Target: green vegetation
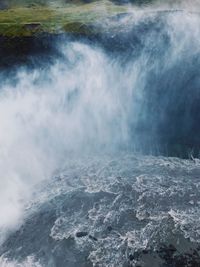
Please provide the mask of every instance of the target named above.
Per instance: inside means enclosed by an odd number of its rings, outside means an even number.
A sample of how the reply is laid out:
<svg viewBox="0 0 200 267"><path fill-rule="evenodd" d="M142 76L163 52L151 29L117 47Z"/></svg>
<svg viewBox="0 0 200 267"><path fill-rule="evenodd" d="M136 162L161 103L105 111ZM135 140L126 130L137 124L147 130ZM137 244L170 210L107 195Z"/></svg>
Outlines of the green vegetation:
<svg viewBox="0 0 200 267"><path fill-rule="evenodd" d="M86 33L91 31L91 26L102 21L107 17L113 16L122 13L127 12L127 7L125 6L115 5L108 1L99 1L86 4L80 3L80 2L61 5L55 5L55 2L48 6L44 5L33 5L31 0L25 2L30 4L27 6L21 6L17 5L7 9L0 10L0 35L12 37L19 36L29 36L41 33L58 33L63 32Z"/></svg>

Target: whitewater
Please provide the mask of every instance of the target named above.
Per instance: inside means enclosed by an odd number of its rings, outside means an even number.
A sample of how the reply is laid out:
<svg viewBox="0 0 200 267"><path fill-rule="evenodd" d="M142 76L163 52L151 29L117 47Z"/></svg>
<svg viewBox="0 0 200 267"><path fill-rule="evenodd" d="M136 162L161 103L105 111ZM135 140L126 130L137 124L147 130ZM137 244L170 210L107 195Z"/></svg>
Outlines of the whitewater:
<svg viewBox="0 0 200 267"><path fill-rule="evenodd" d="M30 57L31 66L22 65L15 69L0 71L0 267L71 267L75 266L84 267L96 266L109 267L139 266L148 267L200 266L200 163L199 159L200 135L199 121L200 117L200 17L197 9L187 4L175 7L138 8L116 17L111 18L95 26L102 31L99 36L91 37L58 36L52 45L57 53L51 55L51 60L43 63L40 57Z"/></svg>

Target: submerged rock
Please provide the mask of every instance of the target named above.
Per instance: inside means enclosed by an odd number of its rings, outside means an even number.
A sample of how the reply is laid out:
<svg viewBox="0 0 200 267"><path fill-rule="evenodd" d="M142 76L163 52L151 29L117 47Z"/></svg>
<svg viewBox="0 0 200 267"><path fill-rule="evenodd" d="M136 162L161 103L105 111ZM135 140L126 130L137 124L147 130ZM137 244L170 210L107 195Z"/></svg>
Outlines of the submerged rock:
<svg viewBox="0 0 200 267"><path fill-rule="evenodd" d="M79 238L84 237L88 235L88 232L77 232L76 234L77 235L75 236Z"/></svg>

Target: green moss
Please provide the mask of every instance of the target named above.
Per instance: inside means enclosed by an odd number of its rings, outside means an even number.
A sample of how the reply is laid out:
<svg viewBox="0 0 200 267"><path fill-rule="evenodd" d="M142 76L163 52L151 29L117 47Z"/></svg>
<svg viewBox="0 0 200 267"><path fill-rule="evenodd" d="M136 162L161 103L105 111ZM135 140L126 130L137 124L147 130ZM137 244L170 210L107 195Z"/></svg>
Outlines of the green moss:
<svg viewBox="0 0 200 267"><path fill-rule="evenodd" d="M93 32L92 31L89 26L90 25L86 25L79 22L73 22L71 23L67 23L63 26L63 30L66 32L72 33L76 33L80 34L89 35Z"/></svg>
<svg viewBox="0 0 200 267"><path fill-rule="evenodd" d="M63 31L68 32L89 33L89 28L96 23L103 21L105 17L107 17L122 13L127 11L127 8L123 6L118 6L111 3L107 1L102 1L98 2L94 2L89 4L70 4L62 6L53 7L53 6L46 7L46 6L17 7L4 10L0 10L0 35L9 36L28 36L42 32L55 33Z"/></svg>

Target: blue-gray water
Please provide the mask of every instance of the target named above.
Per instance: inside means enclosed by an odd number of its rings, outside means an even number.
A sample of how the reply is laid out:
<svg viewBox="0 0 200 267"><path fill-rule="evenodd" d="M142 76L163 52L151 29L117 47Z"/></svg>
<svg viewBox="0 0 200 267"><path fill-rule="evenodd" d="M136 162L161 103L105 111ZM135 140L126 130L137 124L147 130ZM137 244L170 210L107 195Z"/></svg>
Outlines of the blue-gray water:
<svg viewBox="0 0 200 267"><path fill-rule="evenodd" d="M62 36L53 42L54 49L49 60L43 62L44 55L35 56L29 54L28 59L29 64L22 64L10 70L6 69L1 71L0 96L0 206L0 266L88 267L93 266L112 267L131 266L158 267L200 266L199 192L200 180L200 163L198 159L200 143L200 101L200 17L198 11L184 6L183 10L161 10L139 9L108 20L96 27L101 30L101 34L92 38Z"/></svg>

